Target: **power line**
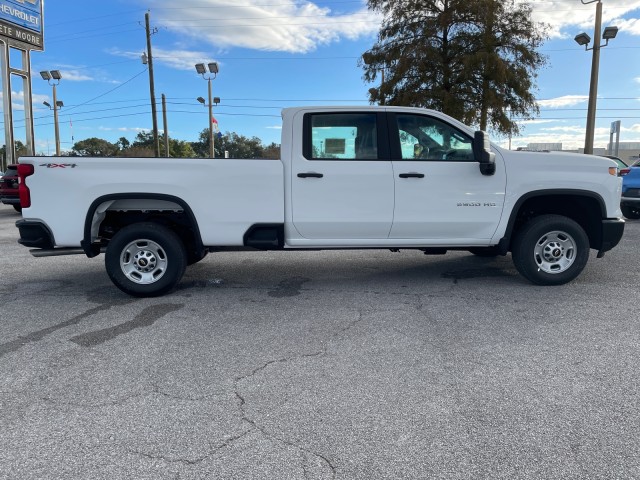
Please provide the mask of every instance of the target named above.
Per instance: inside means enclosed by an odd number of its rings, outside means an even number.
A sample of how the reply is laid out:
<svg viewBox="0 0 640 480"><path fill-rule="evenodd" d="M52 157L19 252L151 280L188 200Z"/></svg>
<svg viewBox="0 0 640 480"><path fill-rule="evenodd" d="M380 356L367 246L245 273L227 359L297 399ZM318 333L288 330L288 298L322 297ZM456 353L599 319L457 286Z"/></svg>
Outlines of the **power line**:
<svg viewBox="0 0 640 480"><path fill-rule="evenodd" d="M116 34L127 33L131 32L138 31L137 29L130 29L128 30L123 30L114 32L110 32L101 34L81 36L74 36L73 34L69 34L69 36L62 37L62 36L58 37L57 36L58 40L51 40L47 42L51 43L56 43L73 40L77 40L87 38L97 37L104 36L112 36Z"/></svg>
<svg viewBox="0 0 640 480"><path fill-rule="evenodd" d="M95 27L91 29L87 30L77 31L72 32L73 35L84 33L93 32L97 30L113 29L113 28L131 24L135 22L126 22L120 24L104 26L102 27ZM50 37L46 40L48 41L54 40L60 37L64 37L72 34L66 34Z"/></svg>
<svg viewBox="0 0 640 480"><path fill-rule="evenodd" d="M146 72L147 72L147 68L143 69L143 70L124 82L117 86L93 98L75 106L71 107L66 111L68 111L83 105L87 104L112 92L122 87L141 75Z"/></svg>

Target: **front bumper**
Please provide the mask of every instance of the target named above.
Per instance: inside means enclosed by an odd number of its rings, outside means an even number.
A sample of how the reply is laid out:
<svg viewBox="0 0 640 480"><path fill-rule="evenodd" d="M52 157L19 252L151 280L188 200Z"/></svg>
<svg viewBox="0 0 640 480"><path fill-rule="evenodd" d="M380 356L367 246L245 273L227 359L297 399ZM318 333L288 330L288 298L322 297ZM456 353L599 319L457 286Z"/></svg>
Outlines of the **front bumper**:
<svg viewBox="0 0 640 480"><path fill-rule="evenodd" d="M626 206L632 206L639 207L640 205L640 197L628 197L622 196L621 199L621 205Z"/></svg>
<svg viewBox="0 0 640 480"><path fill-rule="evenodd" d="M598 258L602 257L606 251L613 249L619 242L623 236L625 223L624 219L615 218L617 219L606 219L602 220L602 240L598 250Z"/></svg>
<svg viewBox="0 0 640 480"><path fill-rule="evenodd" d="M54 248L55 242L53 235L47 226L43 223L39 221L34 221L22 219L16 222L16 226L19 230L20 236L18 243L27 247L35 248L48 249Z"/></svg>
<svg viewBox="0 0 640 480"><path fill-rule="evenodd" d="M621 205L635 207L640 206L640 188L633 185L623 189L621 200Z"/></svg>

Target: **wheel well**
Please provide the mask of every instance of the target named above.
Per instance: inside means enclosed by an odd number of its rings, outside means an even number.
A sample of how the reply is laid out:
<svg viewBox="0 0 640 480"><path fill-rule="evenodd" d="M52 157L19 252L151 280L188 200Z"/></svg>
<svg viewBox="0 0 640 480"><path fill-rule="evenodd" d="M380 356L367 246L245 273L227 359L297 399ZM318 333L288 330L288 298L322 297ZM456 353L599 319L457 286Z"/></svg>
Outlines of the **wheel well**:
<svg viewBox="0 0 640 480"><path fill-rule="evenodd" d="M582 194L548 194L531 196L522 201L515 214L510 221L510 245L514 235L529 219L546 214L557 214L573 219L584 229L589 239L591 248L598 248L602 240L602 232L601 223L604 213L602 202L598 198Z"/></svg>
<svg viewBox="0 0 640 480"><path fill-rule="evenodd" d="M162 225L176 233L184 244L189 258L201 258L205 252L195 218L189 207L178 199L164 196L157 196L147 197L140 194L130 196L120 195L116 197L98 199L94 201L87 215L85 226L85 238L82 244L85 251L89 256L97 255L109 242L118 231L129 225L144 222L152 222Z"/></svg>

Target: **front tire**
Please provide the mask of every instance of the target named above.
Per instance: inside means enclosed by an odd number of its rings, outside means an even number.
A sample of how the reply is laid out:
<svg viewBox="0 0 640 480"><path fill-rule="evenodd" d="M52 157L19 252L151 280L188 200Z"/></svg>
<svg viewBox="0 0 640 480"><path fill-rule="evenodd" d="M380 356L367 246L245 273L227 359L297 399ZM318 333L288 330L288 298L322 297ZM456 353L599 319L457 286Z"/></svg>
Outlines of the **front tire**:
<svg viewBox="0 0 640 480"><path fill-rule="evenodd" d="M512 247L512 257L516 268L522 276L535 284L542 285L559 285L569 282L577 277L583 270L587 263L589 256L589 240L583 228L576 222L570 218L558 215L544 215L534 218L524 225L516 234Z"/></svg>
<svg viewBox="0 0 640 480"><path fill-rule="evenodd" d="M184 245L178 236L171 230L161 225L153 223L140 223L127 226L116 233L108 245L105 257L105 264L107 272L114 285L127 294L137 297L153 297L162 295L173 289L181 279L185 271L187 259Z"/></svg>

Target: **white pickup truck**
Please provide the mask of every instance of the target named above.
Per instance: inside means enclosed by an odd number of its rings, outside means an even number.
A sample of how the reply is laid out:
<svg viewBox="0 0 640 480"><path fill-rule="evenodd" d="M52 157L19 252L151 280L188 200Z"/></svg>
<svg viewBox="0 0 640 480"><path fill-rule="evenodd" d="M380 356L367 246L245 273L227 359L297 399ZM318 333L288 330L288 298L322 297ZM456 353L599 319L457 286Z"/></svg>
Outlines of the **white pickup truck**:
<svg viewBox="0 0 640 480"><path fill-rule="evenodd" d="M395 107L305 107L283 109L281 160L249 159L21 157L19 168L22 220L17 221L21 242L36 256L82 253L91 258L104 252L107 273L118 288L132 296L156 296L171 291L181 279L186 267L202 259L207 253L233 250L370 249L419 249L428 254L460 249L487 256L511 254L517 270L528 280L539 285L558 285L572 280L585 268L591 248L601 257L618 244L625 228L620 209L621 183L615 162L602 157L564 153L511 152L490 144L487 134L470 128L441 113L422 109Z"/></svg>

